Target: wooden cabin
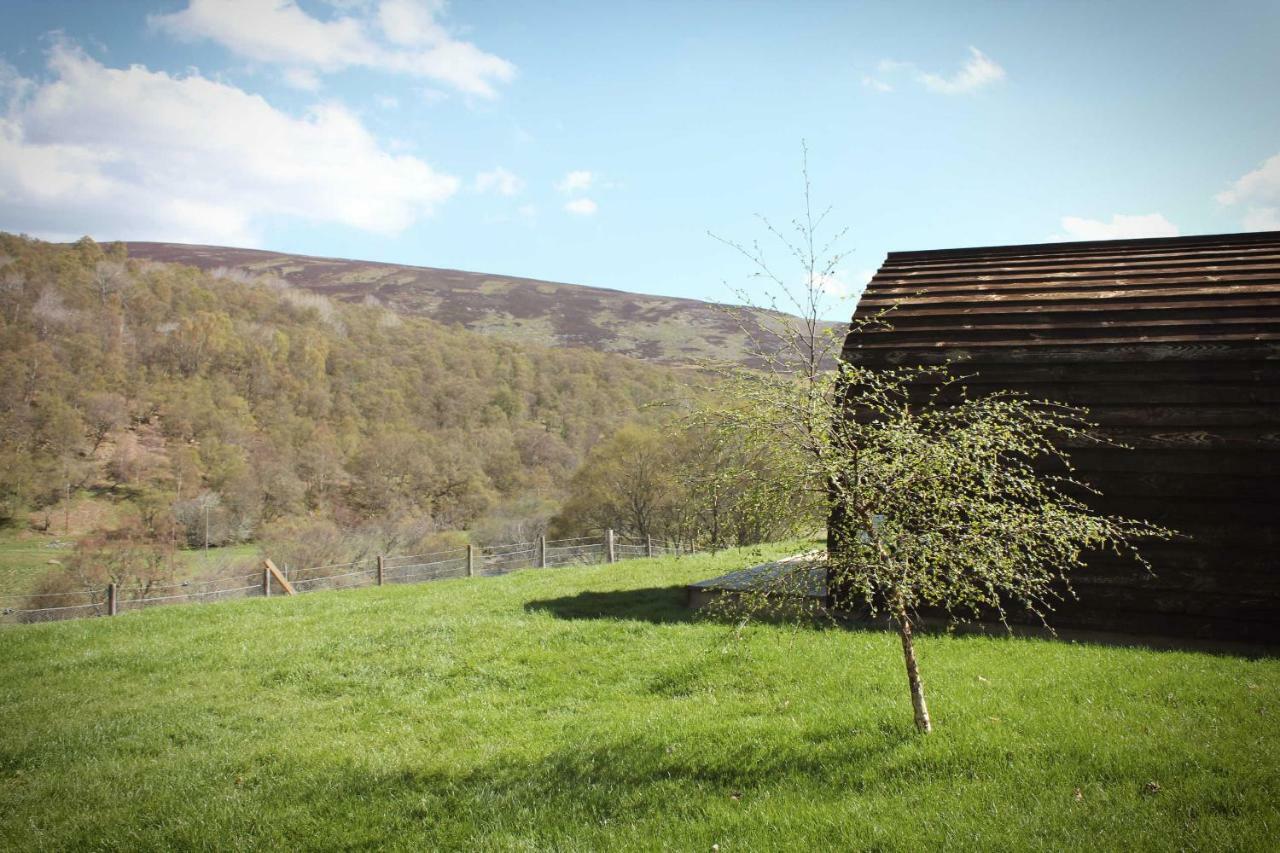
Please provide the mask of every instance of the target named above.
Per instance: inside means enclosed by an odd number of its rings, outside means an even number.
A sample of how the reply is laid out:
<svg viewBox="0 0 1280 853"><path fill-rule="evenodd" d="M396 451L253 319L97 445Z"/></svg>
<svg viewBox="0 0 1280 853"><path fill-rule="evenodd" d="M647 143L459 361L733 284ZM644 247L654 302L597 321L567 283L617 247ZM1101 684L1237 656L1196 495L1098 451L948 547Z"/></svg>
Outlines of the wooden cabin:
<svg viewBox="0 0 1280 853"><path fill-rule="evenodd" d="M847 362L868 366L931 364L950 360L972 394L1001 388L1086 407L1104 432L1133 449L1092 446L1072 449L1080 478L1104 492L1091 503L1103 511L1151 520L1186 533L1187 539L1146 544L1156 574L1105 554L1091 555L1088 569L1072 575L1079 600L1062 603L1053 620L1054 627L1269 643L1280 641L1280 231L1258 233L1027 245L891 253L870 283L855 313L864 318L892 305L891 330L851 332L842 351Z"/></svg>

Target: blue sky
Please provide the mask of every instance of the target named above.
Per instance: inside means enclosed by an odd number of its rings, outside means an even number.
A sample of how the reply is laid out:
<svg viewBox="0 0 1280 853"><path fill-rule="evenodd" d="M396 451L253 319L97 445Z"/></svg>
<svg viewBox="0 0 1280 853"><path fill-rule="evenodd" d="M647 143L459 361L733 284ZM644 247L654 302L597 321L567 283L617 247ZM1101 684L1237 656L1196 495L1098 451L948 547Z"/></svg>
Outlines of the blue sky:
<svg viewBox="0 0 1280 853"><path fill-rule="evenodd" d="M748 282L746 264L706 232L745 242L762 235L754 213L784 222L800 210L800 140L808 140L814 195L850 233L834 290L854 291L889 250L1280 228L1280 3L656 3L442 3L425 0L159 0L107 3L9 1L0 38L0 229L52 238L179 240L497 272L637 291L723 300Z"/></svg>

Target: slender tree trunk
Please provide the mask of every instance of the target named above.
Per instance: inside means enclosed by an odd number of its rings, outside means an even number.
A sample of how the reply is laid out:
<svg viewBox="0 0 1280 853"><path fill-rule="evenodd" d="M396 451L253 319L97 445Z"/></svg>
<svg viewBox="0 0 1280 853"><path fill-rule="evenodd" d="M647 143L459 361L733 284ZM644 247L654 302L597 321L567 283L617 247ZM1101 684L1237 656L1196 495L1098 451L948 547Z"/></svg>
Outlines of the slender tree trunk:
<svg viewBox="0 0 1280 853"><path fill-rule="evenodd" d="M926 734L931 731L931 722L929 716L914 650L910 620L904 609L898 613L899 630L907 673L917 730Z"/></svg>

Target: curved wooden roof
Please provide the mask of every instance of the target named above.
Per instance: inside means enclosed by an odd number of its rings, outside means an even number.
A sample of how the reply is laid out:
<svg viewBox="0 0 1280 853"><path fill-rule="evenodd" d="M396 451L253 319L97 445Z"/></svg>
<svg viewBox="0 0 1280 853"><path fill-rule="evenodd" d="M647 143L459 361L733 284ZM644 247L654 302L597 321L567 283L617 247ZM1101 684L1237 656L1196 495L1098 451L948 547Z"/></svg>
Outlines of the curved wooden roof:
<svg viewBox="0 0 1280 853"><path fill-rule="evenodd" d="M863 318L892 307L887 319L894 328L851 335L845 350L874 349L1092 348L1154 344L1170 345L1280 342L1280 231L1149 239L1057 243L890 253L862 296L855 317Z"/></svg>

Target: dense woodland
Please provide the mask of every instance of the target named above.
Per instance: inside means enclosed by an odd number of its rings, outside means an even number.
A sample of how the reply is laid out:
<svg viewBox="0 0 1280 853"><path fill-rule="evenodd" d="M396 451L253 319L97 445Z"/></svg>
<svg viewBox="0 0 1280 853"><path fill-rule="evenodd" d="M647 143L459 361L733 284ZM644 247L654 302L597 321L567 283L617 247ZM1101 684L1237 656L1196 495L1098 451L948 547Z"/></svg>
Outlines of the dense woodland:
<svg viewBox="0 0 1280 853"><path fill-rule="evenodd" d="M697 394L692 374L608 354L521 345L393 313L377 304L341 304L291 288L276 278L131 260L119 244L99 245L87 238L67 246L0 234L0 526L54 531L68 496L89 495L114 507L108 521L86 538L100 549L116 542L178 548L205 544L206 529L212 546L260 540L322 542L332 551L347 537L374 527L413 530L413 545L446 531L463 531L474 541L513 541L542 533L550 522L556 534L589 534L609 525L630 534L721 544L757 541L774 533L758 509L771 501L765 484L770 460L735 458L757 472L717 478L715 464L736 452L719 437L676 430L677 416Z"/></svg>

